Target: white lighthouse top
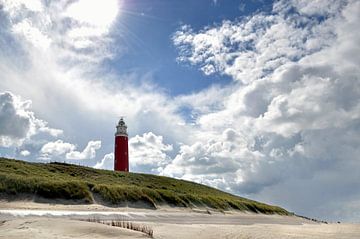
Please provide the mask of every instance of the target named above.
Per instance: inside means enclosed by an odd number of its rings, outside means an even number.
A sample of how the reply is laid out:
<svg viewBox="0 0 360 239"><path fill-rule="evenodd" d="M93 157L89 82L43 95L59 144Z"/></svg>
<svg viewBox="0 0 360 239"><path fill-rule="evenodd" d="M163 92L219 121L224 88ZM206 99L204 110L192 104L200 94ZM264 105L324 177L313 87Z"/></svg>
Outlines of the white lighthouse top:
<svg viewBox="0 0 360 239"><path fill-rule="evenodd" d="M117 130L115 134L115 136L128 136L127 131L127 127L123 119L123 117L121 117L119 121L117 127L116 125Z"/></svg>

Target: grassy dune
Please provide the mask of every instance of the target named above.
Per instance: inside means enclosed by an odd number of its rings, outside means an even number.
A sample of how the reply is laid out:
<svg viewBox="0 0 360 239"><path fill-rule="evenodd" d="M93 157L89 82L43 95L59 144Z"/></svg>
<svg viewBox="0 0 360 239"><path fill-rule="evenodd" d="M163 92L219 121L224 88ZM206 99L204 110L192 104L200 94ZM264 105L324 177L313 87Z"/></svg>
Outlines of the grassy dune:
<svg viewBox="0 0 360 239"><path fill-rule="evenodd" d="M141 204L145 207L155 208L159 205L167 205L181 207L208 207L220 210L234 209L269 214L281 214L286 215L290 213L279 207L269 205L229 194L207 186L187 181L174 179L167 177L144 174L115 172L107 170L102 170L86 167L61 163L32 163L10 159L0 158L0 197L13 198L23 195L32 195L41 198L70 200L80 203L93 203L95 198L97 202L113 206L132 205Z"/></svg>

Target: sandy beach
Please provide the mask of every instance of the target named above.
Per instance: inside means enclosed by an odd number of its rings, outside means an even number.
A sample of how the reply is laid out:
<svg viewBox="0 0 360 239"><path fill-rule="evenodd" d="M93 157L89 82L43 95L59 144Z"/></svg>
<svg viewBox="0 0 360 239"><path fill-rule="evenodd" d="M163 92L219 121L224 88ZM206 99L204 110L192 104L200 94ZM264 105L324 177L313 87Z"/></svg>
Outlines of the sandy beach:
<svg viewBox="0 0 360 239"><path fill-rule="evenodd" d="M301 238L317 239L328 238L338 238L351 239L360 238L360 225L356 224L319 223L293 216L265 215L249 213L243 213L234 211L223 213L212 211L210 215L202 209L196 210L177 208L163 207L157 210L126 208L112 208L99 205L64 205L58 204L36 203L30 201L16 202L0 201L0 238L14 239L37 238L57 238L61 239L74 238L150 238L146 234L127 229L110 226L92 222L80 221L89 218L95 217L104 220L124 220L151 227L154 232L154 238L163 239L167 238L182 239L195 237L199 239L215 238L268 239L282 238L286 239Z"/></svg>

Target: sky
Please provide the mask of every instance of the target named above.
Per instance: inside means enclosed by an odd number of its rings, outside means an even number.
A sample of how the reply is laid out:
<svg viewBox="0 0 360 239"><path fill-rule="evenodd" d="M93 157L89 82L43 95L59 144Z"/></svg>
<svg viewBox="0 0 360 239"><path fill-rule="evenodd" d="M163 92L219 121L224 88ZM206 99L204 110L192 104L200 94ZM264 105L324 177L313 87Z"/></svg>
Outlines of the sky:
<svg viewBox="0 0 360 239"><path fill-rule="evenodd" d="M325 220L360 222L360 30L360 1L325 0L309 1L301 0L277 1L255 0L182 0L108 0L104 1L68 0L0 0L0 156L35 162L47 162L58 161L112 170L115 127L120 117L124 115L129 131L130 171L168 176L203 183L242 196L283 207L298 214Z"/></svg>

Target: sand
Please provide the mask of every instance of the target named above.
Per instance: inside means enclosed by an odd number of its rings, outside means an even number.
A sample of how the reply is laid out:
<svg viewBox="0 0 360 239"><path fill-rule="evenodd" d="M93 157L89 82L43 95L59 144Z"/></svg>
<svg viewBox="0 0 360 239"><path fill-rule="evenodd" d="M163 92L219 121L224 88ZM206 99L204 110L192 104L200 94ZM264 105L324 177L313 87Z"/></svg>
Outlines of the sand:
<svg viewBox="0 0 360 239"><path fill-rule="evenodd" d="M291 225L269 224L239 225L227 225L195 224L191 225L159 223L147 223L154 231L154 238L163 239L183 239L187 238L206 239L219 239L217 238L240 239L278 239L282 238L287 239L293 239L297 238L322 239L329 238L354 239L360 237L360 229L359 225L349 224L317 224ZM100 224L60 218L33 218L23 218L7 221L0 225L0 238L13 239L39 238L60 239L80 238L84 239L97 238L102 238L106 239L111 238L148 238L148 236L142 233L129 230Z"/></svg>
<svg viewBox="0 0 360 239"><path fill-rule="evenodd" d="M145 234L138 232L121 228L113 227L101 224L95 223L58 218L57 219L51 218L22 218L4 222L0 227L0 238L9 239L26 239L30 238L43 239L70 239L79 238L83 239L100 238L122 238L126 239L139 238L148 238Z"/></svg>
<svg viewBox="0 0 360 239"><path fill-rule="evenodd" d="M154 238L163 239L178 239L193 238L200 239L225 238L232 239L236 238L247 239L293 239L297 238L324 239L332 238L351 239L360 238L360 224L317 223L293 216L263 215L249 213L231 212L224 213L214 212L210 215L205 210L201 209L195 212L188 209L164 207L158 210L123 208L111 208L100 205L77 205L41 204L28 201L18 202L12 202L0 201L0 237L9 239L16 238L55 238L59 239L76 238L149 238L145 234L126 229L108 226L103 224L80 221L75 219L89 218L89 212L102 216L104 220L112 220L116 214L125 215L126 220L134 221L139 224L151 227L154 232ZM46 211L51 213L35 217L28 213L38 211ZM8 214L9 210L13 212L17 210L24 212L23 216ZM64 214L63 212L81 213L77 215Z"/></svg>
<svg viewBox="0 0 360 239"><path fill-rule="evenodd" d="M360 238L360 226L348 224L344 225L332 224L315 224L293 225L269 224L239 225L216 225L202 224L190 225L168 224L157 224L153 226L155 238L163 239L167 238L176 239L194 238L199 239L216 239L220 238L235 239L304 239L306 238L311 239L351 239Z"/></svg>

